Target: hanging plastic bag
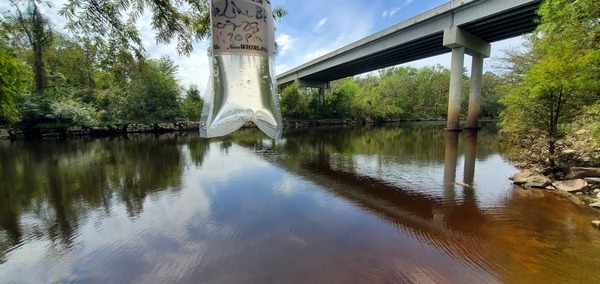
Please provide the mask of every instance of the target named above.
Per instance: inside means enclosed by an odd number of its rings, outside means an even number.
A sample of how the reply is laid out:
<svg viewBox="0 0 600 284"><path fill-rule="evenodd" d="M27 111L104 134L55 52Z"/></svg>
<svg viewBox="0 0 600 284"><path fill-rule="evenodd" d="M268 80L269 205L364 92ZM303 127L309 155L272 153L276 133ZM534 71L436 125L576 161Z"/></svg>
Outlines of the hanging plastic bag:
<svg viewBox="0 0 600 284"><path fill-rule="evenodd" d="M280 138L282 127L280 110L277 100L277 88L274 67L275 50L273 21L270 0L211 0L212 47L210 56L211 66L211 74L200 121L200 136L205 137L214 137L228 134L240 128L248 121L254 122L259 129L272 138Z"/></svg>

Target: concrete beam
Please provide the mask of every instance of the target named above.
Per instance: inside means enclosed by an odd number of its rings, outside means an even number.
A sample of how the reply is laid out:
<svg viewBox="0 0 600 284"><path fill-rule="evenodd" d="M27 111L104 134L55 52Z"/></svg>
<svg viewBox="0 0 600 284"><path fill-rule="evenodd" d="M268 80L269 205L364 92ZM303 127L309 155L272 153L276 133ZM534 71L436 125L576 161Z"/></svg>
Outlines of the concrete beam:
<svg viewBox="0 0 600 284"><path fill-rule="evenodd" d="M464 30L458 27L454 26L444 30L443 45L449 48L453 49L459 47L465 47L465 53L466 53L472 56L479 54L484 56L486 58L490 56L491 49L491 45L487 42Z"/></svg>

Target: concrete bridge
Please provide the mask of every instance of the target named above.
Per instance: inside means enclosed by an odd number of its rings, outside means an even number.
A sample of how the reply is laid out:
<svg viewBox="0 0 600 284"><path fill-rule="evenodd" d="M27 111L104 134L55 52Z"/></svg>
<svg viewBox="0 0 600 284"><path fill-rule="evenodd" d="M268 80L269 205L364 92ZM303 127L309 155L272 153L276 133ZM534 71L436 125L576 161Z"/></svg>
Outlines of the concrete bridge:
<svg viewBox="0 0 600 284"><path fill-rule="evenodd" d="M447 131L459 131L460 99L462 88L463 63L465 54L472 56L468 118L466 128L478 129L482 74L484 58L490 57L491 43L497 41L529 33L535 29L536 10L542 0L454 0L445 4L355 42L277 76L277 85L282 86L298 80L303 86L320 88L322 95L324 89L329 87L329 82L335 80L360 74L445 53L452 51L451 72L447 125Z"/></svg>

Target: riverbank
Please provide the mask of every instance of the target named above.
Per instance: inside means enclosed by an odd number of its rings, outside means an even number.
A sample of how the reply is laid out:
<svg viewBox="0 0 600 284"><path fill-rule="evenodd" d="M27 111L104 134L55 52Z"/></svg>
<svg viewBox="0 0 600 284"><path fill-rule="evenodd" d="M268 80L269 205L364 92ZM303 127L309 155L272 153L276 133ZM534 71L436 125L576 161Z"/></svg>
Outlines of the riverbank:
<svg viewBox="0 0 600 284"><path fill-rule="evenodd" d="M75 126L67 128L35 128L30 130L16 129L4 129L0 128L0 139L10 139L14 140L21 139L32 139L81 137L85 136L94 137L101 137L134 133L162 133L184 131L199 131L199 122L175 122L173 123L139 124L128 124L105 126L84 127L80 126ZM445 119L433 120L418 119L410 120L388 120L382 121L346 119L312 119L310 120L287 120L283 122L284 128L292 128L309 126L330 125L356 125L378 123L411 122L418 121L442 121ZM256 127L253 122L248 122L242 127L247 128L252 128Z"/></svg>
<svg viewBox="0 0 600 284"><path fill-rule="evenodd" d="M199 131L199 122L175 122L173 123L139 124L128 124L105 126L84 127L80 126L75 126L67 128L37 128L29 130L18 129L16 128L10 129L0 128L0 139L13 139L11 140L26 139L62 138L90 136L88 137L101 137L134 133L162 133L184 131ZM445 118L433 119L405 119L383 120L347 119L336 119L326 118L324 119L292 120L285 120L283 123L284 128L294 128L310 126L337 125L356 125L379 124L406 122L440 122L445 121ZM247 122L242 128L256 128L255 124L251 122ZM498 121L494 119L480 119L481 122Z"/></svg>

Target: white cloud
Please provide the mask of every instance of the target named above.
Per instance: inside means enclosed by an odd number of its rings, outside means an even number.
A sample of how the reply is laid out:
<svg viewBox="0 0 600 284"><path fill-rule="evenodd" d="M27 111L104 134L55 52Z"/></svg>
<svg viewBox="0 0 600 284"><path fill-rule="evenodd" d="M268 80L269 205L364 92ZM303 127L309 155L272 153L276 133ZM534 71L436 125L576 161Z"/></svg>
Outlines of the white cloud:
<svg viewBox="0 0 600 284"><path fill-rule="evenodd" d="M313 32L320 32L322 28L325 24L327 22L328 18L322 18L318 23L313 30Z"/></svg>
<svg viewBox="0 0 600 284"><path fill-rule="evenodd" d="M391 17L402 9L402 7L394 7L388 10L386 10L382 13L382 17L384 18L387 17Z"/></svg>
<svg viewBox="0 0 600 284"><path fill-rule="evenodd" d="M276 74L278 75L283 73L293 68L292 67L292 66L288 64L276 64L275 69ZM278 62L277 60L276 58L276 62Z"/></svg>
<svg viewBox="0 0 600 284"><path fill-rule="evenodd" d="M276 41L278 45L279 51L279 55L286 55L289 51L293 49L293 45L295 41L296 40L289 35L285 33L281 33L276 39Z"/></svg>
<svg viewBox="0 0 600 284"><path fill-rule="evenodd" d="M317 58L326 54L330 52L330 50L324 49L319 49L309 53L304 57L305 61L309 61Z"/></svg>
<svg viewBox="0 0 600 284"><path fill-rule="evenodd" d="M382 17L384 18L389 17L391 18L394 14L398 13L401 9L410 4L414 0L406 0L403 4L397 7L393 7L387 10L386 10L382 13Z"/></svg>

